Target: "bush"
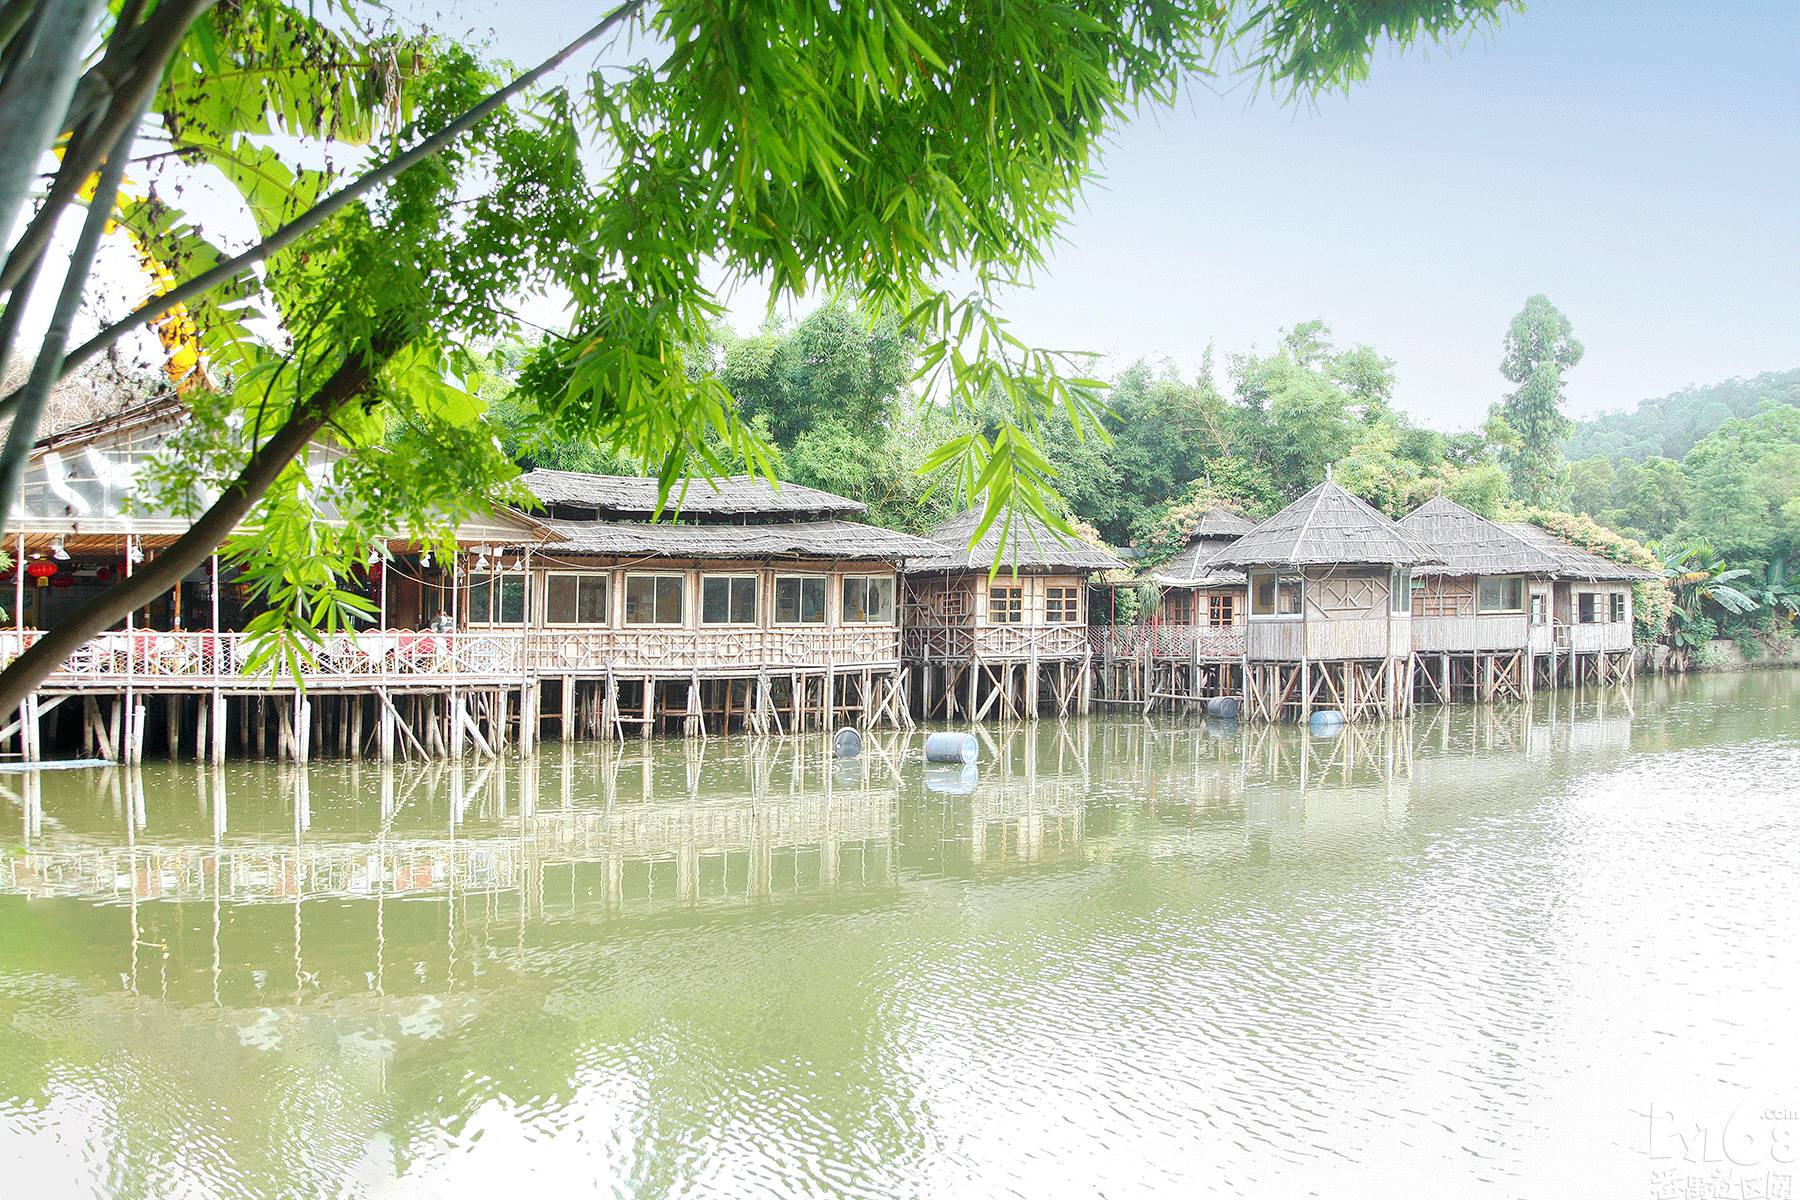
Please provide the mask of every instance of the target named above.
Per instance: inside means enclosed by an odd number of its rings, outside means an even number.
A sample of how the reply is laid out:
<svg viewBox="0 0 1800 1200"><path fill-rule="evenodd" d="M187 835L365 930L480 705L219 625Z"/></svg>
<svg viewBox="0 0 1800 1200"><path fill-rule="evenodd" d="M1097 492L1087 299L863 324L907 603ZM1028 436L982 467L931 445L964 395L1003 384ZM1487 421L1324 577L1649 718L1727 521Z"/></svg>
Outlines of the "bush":
<svg viewBox="0 0 1800 1200"><path fill-rule="evenodd" d="M1725 665L1726 657L1722 649L1712 642L1707 642L1696 649L1693 655L1693 665L1700 669L1715 669Z"/></svg>
<svg viewBox="0 0 1800 1200"><path fill-rule="evenodd" d="M1759 659L1763 652L1762 641L1753 629L1746 627L1740 627L1731 633L1731 640L1746 661L1753 662Z"/></svg>

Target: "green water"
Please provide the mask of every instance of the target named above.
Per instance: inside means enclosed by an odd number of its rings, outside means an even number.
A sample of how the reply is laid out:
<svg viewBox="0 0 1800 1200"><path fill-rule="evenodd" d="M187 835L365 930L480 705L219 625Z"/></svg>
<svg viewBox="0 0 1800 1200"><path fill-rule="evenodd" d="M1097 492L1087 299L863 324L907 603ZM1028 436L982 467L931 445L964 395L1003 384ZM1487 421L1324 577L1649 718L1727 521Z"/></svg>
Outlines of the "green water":
<svg viewBox="0 0 1800 1200"><path fill-rule="evenodd" d="M919 765L920 735L875 736L862 759L833 765L825 739L562 746L498 767L188 765L0 776L0 1197L991 1196L1637 1196L1717 1170L1792 1180L1800 1112L1800 974L1794 939L1800 895L1800 676L1767 671L1541 697L1534 708L1424 710L1409 723L1315 740L1295 731L1104 719L986 733L978 780ZM1706 1162L1704 1140L1736 1120L1736 1160Z"/></svg>

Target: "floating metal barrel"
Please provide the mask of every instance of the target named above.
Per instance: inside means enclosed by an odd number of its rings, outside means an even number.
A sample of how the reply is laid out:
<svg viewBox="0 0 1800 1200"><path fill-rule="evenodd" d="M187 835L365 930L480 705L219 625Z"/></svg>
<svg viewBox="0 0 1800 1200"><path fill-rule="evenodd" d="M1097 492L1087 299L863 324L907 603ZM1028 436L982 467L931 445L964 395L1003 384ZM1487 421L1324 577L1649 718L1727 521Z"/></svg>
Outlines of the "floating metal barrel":
<svg viewBox="0 0 1800 1200"><path fill-rule="evenodd" d="M979 759L980 742L972 733L936 732L925 737L924 756L927 763L956 763L973 764Z"/></svg>
<svg viewBox="0 0 1800 1200"><path fill-rule="evenodd" d="M839 758L853 758L860 755L862 748L862 736L858 730L848 727L838 728L833 737L833 748L835 756Z"/></svg>

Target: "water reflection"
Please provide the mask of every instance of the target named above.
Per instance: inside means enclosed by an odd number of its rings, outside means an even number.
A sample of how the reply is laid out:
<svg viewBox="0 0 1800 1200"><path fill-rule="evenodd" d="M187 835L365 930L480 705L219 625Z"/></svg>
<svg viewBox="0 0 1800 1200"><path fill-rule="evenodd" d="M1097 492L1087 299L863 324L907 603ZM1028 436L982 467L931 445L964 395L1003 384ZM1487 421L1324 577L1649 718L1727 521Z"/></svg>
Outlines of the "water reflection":
<svg viewBox="0 0 1800 1200"><path fill-rule="evenodd" d="M1769 953L1733 921L1748 887L1767 905L1796 899L1788 810L1740 807L1800 782L1788 675L1763 674L1540 696L1536 705L1424 709L1409 721L1313 737L1301 728L1097 720L988 731L974 772L923 770L919 735L869 734L859 759L835 759L828 738L563 745L502 765L172 765L0 777L0 1153L53 1195L203 1192L476 1194L530 1173L541 1182L633 1194L1130 1194L1191 1188L1197 1172L1240 1194L1277 1182L1356 1191L1346 1161L1381 1179L1402 1160L1523 1191L1553 1118L1600 1105L1625 1130L1621 1100L1674 1052L1635 1027L1598 1076L1570 1070L1569 1046L1618 1036L1616 981L1663 1002L1644 1024L1692 1043L1711 1080L1795 1056L1758 1016L1787 994L1754 968ZM1692 974L1723 964L1756 990L1709 997L1735 1032L1720 1034ZM1735 891L1696 871L1706 855L1744 858L1742 837L1765 847ZM1642 946L1679 927L1686 935L1668 960L1644 961ZM1697 811L1668 778L1690 778L1714 802Z"/></svg>

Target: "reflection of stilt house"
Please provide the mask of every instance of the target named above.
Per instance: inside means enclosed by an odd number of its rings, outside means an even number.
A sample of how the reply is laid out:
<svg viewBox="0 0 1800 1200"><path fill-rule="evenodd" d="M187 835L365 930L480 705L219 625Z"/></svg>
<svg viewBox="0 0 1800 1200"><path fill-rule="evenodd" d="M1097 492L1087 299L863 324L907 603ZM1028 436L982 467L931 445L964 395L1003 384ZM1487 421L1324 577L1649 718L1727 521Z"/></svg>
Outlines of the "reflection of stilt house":
<svg viewBox="0 0 1800 1200"><path fill-rule="evenodd" d="M1349 720L1401 714L1411 707L1406 688L1411 656L1411 568L1435 561L1435 556L1377 510L1328 479L1220 552L1211 562L1217 567L1245 569L1248 579L1244 701L1247 718L1272 721L1287 716L1308 717L1316 709L1337 709Z"/></svg>
<svg viewBox="0 0 1800 1200"><path fill-rule="evenodd" d="M531 628L532 669L556 694L563 732L649 732L660 726L719 732L735 728L788 732L845 721L907 723L905 676L900 653L897 560L938 548L920 539L846 519L864 512L863 504L821 491L746 477L693 482L669 503L679 506L679 520L655 520L659 491L654 480L535 470L524 481L545 506L552 539L534 550L530 580L474 575L471 619L483 619L482 593L502 596L509 585L525 595L521 605L503 617Z"/></svg>
<svg viewBox="0 0 1800 1200"><path fill-rule="evenodd" d="M1551 684L1620 683L1630 681L1635 671L1632 582L1660 577L1654 572L1618 563L1564 542L1538 526L1527 523L1509 523L1504 527L1556 560L1551 606L1552 636L1547 652L1538 650L1534 659L1541 678Z"/></svg>
<svg viewBox="0 0 1800 1200"><path fill-rule="evenodd" d="M1429 548L1442 560L1443 566L1422 566L1412 594L1413 671L1410 686L1416 697L1446 702L1453 700L1529 699L1535 687L1534 657L1555 654L1551 621L1552 580L1558 561L1519 534L1441 496L1422 505L1399 522L1400 527Z"/></svg>
<svg viewBox="0 0 1800 1200"><path fill-rule="evenodd" d="M1002 549L1002 517L972 549L969 544L981 518L973 509L939 525L929 536L936 553L907 559L905 585L906 660L919 671L922 711L927 718L981 720L991 717L1036 716L1042 708L1061 714L1087 710L1091 699L1090 654L1087 627L1087 581L1096 572L1122 567L1121 561L1107 551L1055 533L1027 513L1015 512Z"/></svg>
<svg viewBox="0 0 1800 1200"><path fill-rule="evenodd" d="M1254 523L1225 507L1213 506L1200 516L1179 553L1150 576L1160 591L1156 610L1131 625L1096 626L1094 633L1101 693L1108 700L1151 707L1158 701L1177 703L1240 693L1247 613L1246 577L1242 571L1213 565L1214 557L1254 527Z"/></svg>

